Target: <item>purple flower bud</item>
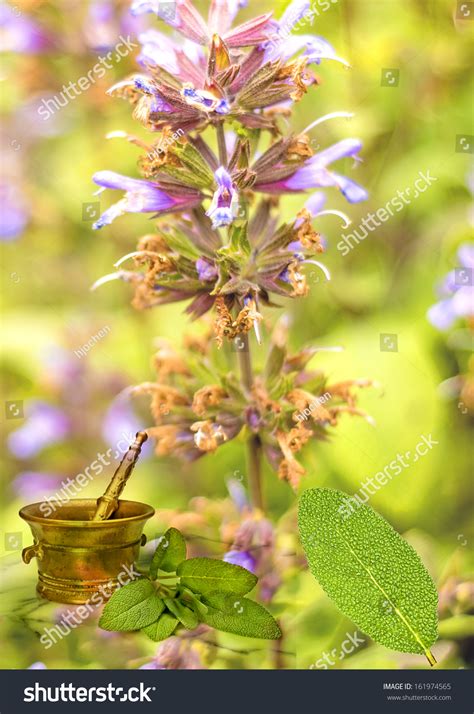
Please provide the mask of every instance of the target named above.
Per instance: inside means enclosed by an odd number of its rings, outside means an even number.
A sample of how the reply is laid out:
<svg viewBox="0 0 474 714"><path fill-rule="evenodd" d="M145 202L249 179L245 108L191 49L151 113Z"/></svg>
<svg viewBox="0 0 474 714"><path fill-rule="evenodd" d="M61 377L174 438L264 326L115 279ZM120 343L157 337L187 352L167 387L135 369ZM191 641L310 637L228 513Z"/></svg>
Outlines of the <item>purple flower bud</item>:
<svg viewBox="0 0 474 714"><path fill-rule="evenodd" d="M218 272L215 264L211 261L205 258L199 258L195 263L197 271L198 271L199 279L203 281L213 281L217 278Z"/></svg>

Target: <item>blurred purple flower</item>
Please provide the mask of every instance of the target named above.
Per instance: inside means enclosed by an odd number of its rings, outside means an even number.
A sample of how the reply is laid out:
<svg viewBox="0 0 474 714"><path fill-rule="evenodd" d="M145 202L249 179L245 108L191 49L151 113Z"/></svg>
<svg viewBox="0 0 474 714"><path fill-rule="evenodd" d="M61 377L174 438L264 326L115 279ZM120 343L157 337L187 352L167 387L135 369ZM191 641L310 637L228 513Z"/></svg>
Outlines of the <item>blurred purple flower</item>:
<svg viewBox="0 0 474 714"><path fill-rule="evenodd" d="M58 389L64 389L69 387L73 383L77 384L84 372L84 364L74 356L73 352L58 346L50 346L42 355L42 362L48 374L48 381Z"/></svg>
<svg viewBox="0 0 474 714"><path fill-rule="evenodd" d="M240 566L254 573L256 568L256 561L250 552L246 551L241 551L231 550L226 553L223 558L225 562Z"/></svg>
<svg viewBox="0 0 474 714"><path fill-rule="evenodd" d="M7 181L0 183L0 240L7 242L12 241L20 237L24 230L29 220L29 213L26 202L22 196L22 192L19 186Z"/></svg>
<svg viewBox="0 0 474 714"><path fill-rule="evenodd" d="M61 482L66 477L62 475L43 472L25 471L18 474L12 482L12 488L19 498L27 502L33 502L43 499L48 493L55 492L61 486Z"/></svg>
<svg viewBox="0 0 474 714"><path fill-rule="evenodd" d="M236 478L230 478L227 482L227 488L229 492L231 498L236 507L241 512L245 509L250 510L250 506L245 488L240 481ZM238 471L234 471L234 474L238 474Z"/></svg>
<svg viewBox="0 0 474 714"><path fill-rule="evenodd" d="M139 669L150 669L154 670L175 669L201 669L202 667L199 654L188 646L188 643L179 637L173 636L164 641L158 648L152 661L140 667Z"/></svg>
<svg viewBox="0 0 474 714"><path fill-rule="evenodd" d="M119 3L115 0L88 0L89 4L83 27L83 31L88 45L94 52L102 52L114 49L122 36L135 36L144 29L143 18L132 16L128 9L122 10Z"/></svg>
<svg viewBox="0 0 474 714"><path fill-rule="evenodd" d="M434 327L442 331L448 330L458 318L466 318L474 316L474 289L473 285L474 265L474 244L463 244L458 251L457 257L459 267L448 274L438 290L440 296L448 296L435 304L428 310L427 317Z"/></svg>
<svg viewBox="0 0 474 714"><path fill-rule="evenodd" d="M103 438L112 448L116 448L118 443L124 440L133 440L134 435L141 430L143 426L136 417L130 404L123 399L116 399L112 404L108 410L103 421L102 432Z"/></svg>
<svg viewBox="0 0 474 714"><path fill-rule="evenodd" d="M43 662L39 661L37 661L30 665L27 669L30 670L43 670L47 669L47 667Z"/></svg>
<svg viewBox="0 0 474 714"><path fill-rule="evenodd" d="M5 52L14 52L18 54L35 54L46 50L52 46L51 39L41 27L17 7L2 2L0 6L0 51Z"/></svg>
<svg viewBox="0 0 474 714"><path fill-rule="evenodd" d="M98 52L107 50L113 48L117 41L118 27L116 14L114 4L111 0L92 0L89 5L84 28L88 44L93 50Z"/></svg>
<svg viewBox="0 0 474 714"><path fill-rule="evenodd" d="M60 409L45 402L37 401L29 404L28 416L24 424L18 429L10 434L8 438L8 446L10 450L17 458L24 459L34 457L45 447L61 441L69 432L70 424L67 415Z"/></svg>

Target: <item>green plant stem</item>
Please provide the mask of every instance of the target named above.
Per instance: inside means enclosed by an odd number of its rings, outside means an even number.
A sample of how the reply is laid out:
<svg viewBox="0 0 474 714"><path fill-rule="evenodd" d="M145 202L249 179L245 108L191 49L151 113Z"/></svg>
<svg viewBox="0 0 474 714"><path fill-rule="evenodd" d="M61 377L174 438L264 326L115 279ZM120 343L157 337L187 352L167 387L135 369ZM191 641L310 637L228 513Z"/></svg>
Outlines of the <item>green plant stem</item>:
<svg viewBox="0 0 474 714"><path fill-rule="evenodd" d="M222 121L216 125L216 129L218 146L219 160L221 165L226 169L228 165L227 149L225 140L224 125Z"/></svg>
<svg viewBox="0 0 474 714"><path fill-rule="evenodd" d="M429 663L432 667L436 665L437 663L437 661L432 653L429 649L428 649L425 650L425 655Z"/></svg>
<svg viewBox="0 0 474 714"><path fill-rule="evenodd" d="M258 435L252 434L247 438L247 467L248 479L251 501L253 506L263 511L264 509L261 479L261 442ZM248 334L242 336L244 344L243 350L239 351L239 359L241 374L241 380L245 391L249 396L253 385L253 375Z"/></svg>

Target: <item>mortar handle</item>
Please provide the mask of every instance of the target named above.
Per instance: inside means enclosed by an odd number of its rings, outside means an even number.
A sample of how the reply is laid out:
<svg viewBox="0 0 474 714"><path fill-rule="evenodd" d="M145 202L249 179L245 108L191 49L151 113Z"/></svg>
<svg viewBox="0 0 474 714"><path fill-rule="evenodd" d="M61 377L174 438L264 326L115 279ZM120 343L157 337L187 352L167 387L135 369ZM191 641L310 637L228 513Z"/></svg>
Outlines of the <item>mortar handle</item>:
<svg viewBox="0 0 474 714"><path fill-rule="evenodd" d="M39 560L43 560L44 552L41 543L35 543L35 544L28 546L22 550L22 558L24 563L27 564L35 557Z"/></svg>

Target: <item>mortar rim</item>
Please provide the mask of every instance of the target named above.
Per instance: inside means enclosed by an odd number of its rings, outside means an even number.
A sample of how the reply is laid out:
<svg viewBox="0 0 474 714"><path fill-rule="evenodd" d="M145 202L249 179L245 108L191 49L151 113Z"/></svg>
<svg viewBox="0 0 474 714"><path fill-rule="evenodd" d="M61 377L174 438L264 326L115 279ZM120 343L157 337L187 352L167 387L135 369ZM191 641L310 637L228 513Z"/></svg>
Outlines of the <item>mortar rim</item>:
<svg viewBox="0 0 474 714"><path fill-rule="evenodd" d="M33 522L45 525L65 526L70 528L83 527L110 527L111 524L126 524L151 518L155 513L155 509L148 504L141 502L124 499L119 499L119 504L134 504L142 506L148 509L144 513L132 516L121 518L114 518L103 521L81 520L70 520L34 515L27 512L27 509L31 509L40 506L44 503L50 505L48 501L40 501L23 506L19 511L19 516L27 522ZM96 505L97 499L70 499L63 505L86 504L91 504Z"/></svg>

